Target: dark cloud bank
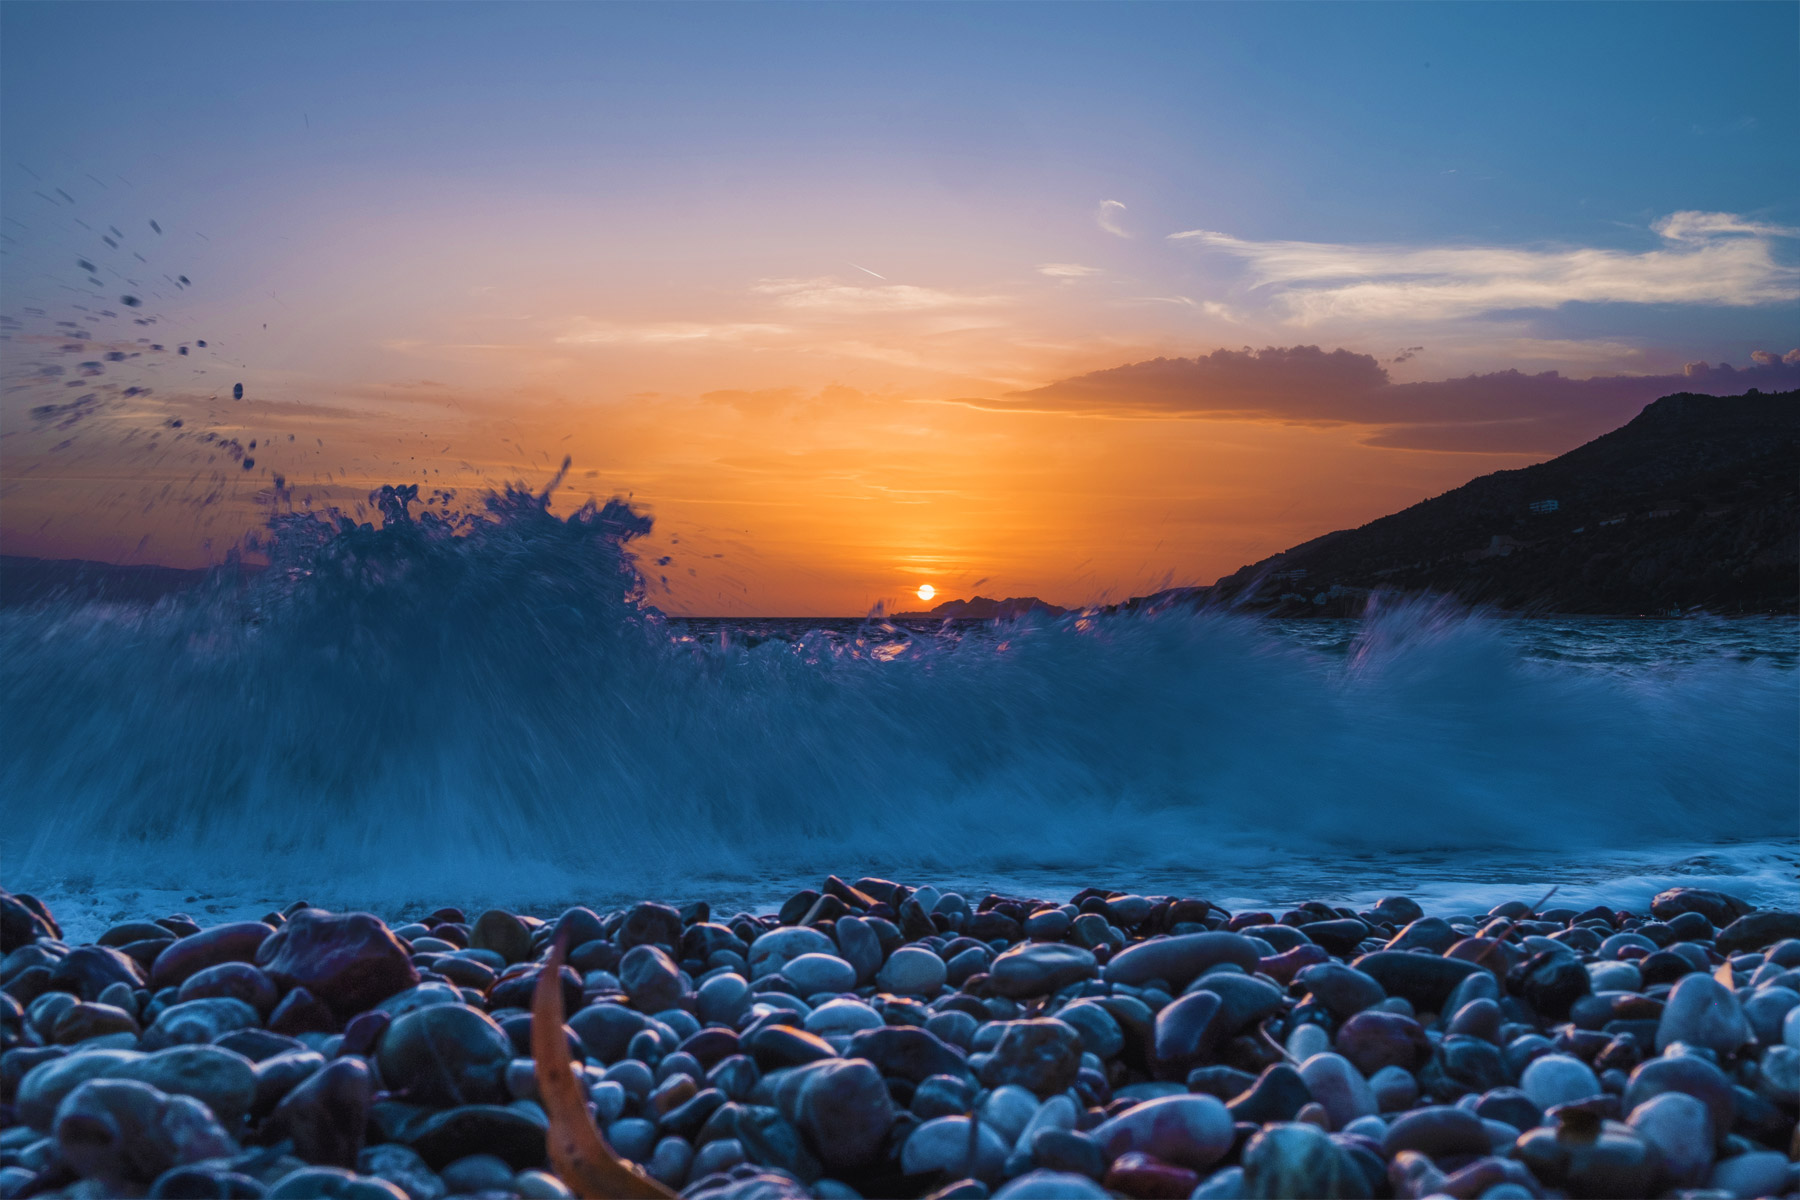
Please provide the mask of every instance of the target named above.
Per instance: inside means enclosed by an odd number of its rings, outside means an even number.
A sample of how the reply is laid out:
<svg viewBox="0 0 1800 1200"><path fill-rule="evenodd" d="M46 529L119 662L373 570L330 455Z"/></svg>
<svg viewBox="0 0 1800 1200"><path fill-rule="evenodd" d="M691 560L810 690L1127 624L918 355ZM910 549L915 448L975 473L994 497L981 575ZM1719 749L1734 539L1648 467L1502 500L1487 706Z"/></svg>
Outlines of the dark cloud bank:
<svg viewBox="0 0 1800 1200"><path fill-rule="evenodd" d="M1511 370L1431 382L1393 383L1377 358L1343 349L1298 346L1219 351L1191 359L1158 359L1097 371L994 400L971 399L968 405L1000 411L1042 411L1118 417L1223 417L1269 419L1308 424L1356 424L1376 426L1367 443L1391 448L1444 451L1545 453L1564 450L1622 425L1652 400L1671 393L1739 394L1755 387L1769 392L1800 387L1800 349L1781 356L1759 350L1749 368L1691 362L1681 374L1571 378L1554 371L1532 374Z"/></svg>

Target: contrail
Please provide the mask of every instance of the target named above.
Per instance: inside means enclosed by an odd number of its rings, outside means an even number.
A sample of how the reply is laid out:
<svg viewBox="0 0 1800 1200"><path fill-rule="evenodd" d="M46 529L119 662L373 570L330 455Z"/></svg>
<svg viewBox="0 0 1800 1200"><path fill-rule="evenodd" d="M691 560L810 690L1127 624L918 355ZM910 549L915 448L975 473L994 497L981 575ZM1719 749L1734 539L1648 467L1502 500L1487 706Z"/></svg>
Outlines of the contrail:
<svg viewBox="0 0 1800 1200"><path fill-rule="evenodd" d="M879 279L886 280L886 277L866 268L852 262L848 264Z"/></svg>

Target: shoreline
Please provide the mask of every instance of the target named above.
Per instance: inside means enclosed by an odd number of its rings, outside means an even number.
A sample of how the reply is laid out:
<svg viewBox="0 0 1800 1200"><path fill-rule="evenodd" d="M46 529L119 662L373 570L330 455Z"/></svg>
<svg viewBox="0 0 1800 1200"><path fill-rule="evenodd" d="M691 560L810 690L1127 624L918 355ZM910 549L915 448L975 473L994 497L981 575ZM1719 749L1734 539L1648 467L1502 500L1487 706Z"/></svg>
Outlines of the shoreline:
<svg viewBox="0 0 1800 1200"><path fill-rule="evenodd" d="M1394 895L1359 909L1317 901L1257 913L1196 898L1082 890L1063 900L832 878L762 911L728 914L699 902L571 909L554 918L441 909L393 929L373 916L300 907L225 923L142 909L74 949L39 901L2 895L7 957L0 1177L7 1195L325 1195L420 1200L480 1191L531 1197L569 1194L545 1167L546 1116L530 1057L530 1011L553 936L563 930L571 951L559 984L582 1094L613 1147L671 1190L710 1200L820 1196L1426 1196L1659 1195L1701 1185L1743 1196L1800 1188L1794 1081L1800 1080L1800 911L1761 909L1717 889L1671 887L1638 912L1522 895L1484 911L1430 908Z"/></svg>

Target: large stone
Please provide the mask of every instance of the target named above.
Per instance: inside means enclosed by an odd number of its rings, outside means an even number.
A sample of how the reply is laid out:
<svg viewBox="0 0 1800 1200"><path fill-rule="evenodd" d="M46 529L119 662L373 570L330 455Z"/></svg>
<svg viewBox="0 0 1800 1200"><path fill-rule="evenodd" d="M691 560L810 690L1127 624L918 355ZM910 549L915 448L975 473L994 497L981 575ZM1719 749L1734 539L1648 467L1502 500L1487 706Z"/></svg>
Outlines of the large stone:
<svg viewBox="0 0 1800 1200"><path fill-rule="evenodd" d="M1390 951L1411 951L1421 949L1428 950L1434 955L1441 954L1458 940L1458 935L1448 922L1436 917L1419 917L1409 922L1384 947Z"/></svg>
<svg viewBox="0 0 1800 1200"><path fill-rule="evenodd" d="M778 972L788 961L808 953L835 954L836 947L829 937L817 930L807 927L793 926L770 931L759 936L749 948L749 963L752 981Z"/></svg>
<svg viewBox="0 0 1800 1200"><path fill-rule="evenodd" d="M356 1167L362 1147L374 1089L371 1074L365 1061L356 1057L337 1058L293 1089L276 1107L268 1125L270 1130L293 1140L295 1154L310 1162L347 1167Z"/></svg>
<svg viewBox="0 0 1800 1200"><path fill-rule="evenodd" d="M1419 1012L1442 1012L1453 991L1463 979L1485 968L1471 962L1400 950L1384 950L1361 956L1352 965L1375 980L1389 995L1404 997Z"/></svg>
<svg viewBox="0 0 1800 1200"><path fill-rule="evenodd" d="M947 980L947 968L942 958L929 950L908 945L894 952L876 975L876 983L881 990L895 994L928 998L936 996Z"/></svg>
<svg viewBox="0 0 1800 1200"><path fill-rule="evenodd" d="M150 986L153 990L179 986L198 971L227 962L255 963L259 947L275 933L270 926L261 922L237 922L213 927L177 940L158 955L151 973Z"/></svg>
<svg viewBox="0 0 1800 1200"><path fill-rule="evenodd" d="M901 1150L901 1168L908 1175L932 1178L974 1178L990 1184L997 1183L1002 1176L1009 1147L997 1132L985 1124L973 1125L968 1117L946 1116L927 1121L911 1132Z"/></svg>
<svg viewBox="0 0 1800 1200"><path fill-rule="evenodd" d="M882 1074L919 1083L934 1075L944 1075L972 1079L968 1062L960 1053L926 1029L906 1026L886 1026L857 1033L852 1036L845 1053L847 1057L864 1058L875 1064Z"/></svg>
<svg viewBox="0 0 1800 1200"><path fill-rule="evenodd" d="M1202 990L1189 993L1164 1006L1156 1016L1155 1027L1154 1055L1159 1076L1174 1079L1184 1078L1190 1069L1210 1063L1216 1050L1220 1034L1215 1022L1224 1002L1212 991Z"/></svg>
<svg viewBox="0 0 1800 1200"><path fill-rule="evenodd" d="M382 1078L388 1089L410 1103L439 1107L501 1103L508 1098L504 1085L505 1068L513 1056L512 1044L506 1033L486 1015L461 1005L438 1005L413 1012L395 1021L382 1038L378 1058Z"/></svg>
<svg viewBox="0 0 1800 1200"><path fill-rule="evenodd" d="M828 1170L853 1170L871 1166L880 1159L885 1140L896 1115L885 1083L873 1064L860 1059L823 1062L811 1071L799 1095L795 1122Z"/></svg>
<svg viewBox="0 0 1800 1200"><path fill-rule="evenodd" d="M643 943L626 952L620 964L619 978L634 1007L645 1013L660 1012L678 1005L685 993L687 984L677 965L660 946Z"/></svg>
<svg viewBox="0 0 1800 1200"><path fill-rule="evenodd" d="M1094 977L1099 970L1093 952L1080 947L1057 943L1022 943L1002 953L989 967L989 986L996 994L1019 999L1050 994L1079 981Z"/></svg>
<svg viewBox="0 0 1800 1200"><path fill-rule="evenodd" d="M264 1020L268 1019L275 1009L281 995L273 981L261 970L249 963L229 962L206 968L189 977L180 987L177 999L182 1002L206 998L225 997L241 1000L251 1005Z"/></svg>
<svg viewBox="0 0 1800 1200"><path fill-rule="evenodd" d="M1341 1129L1359 1117L1376 1115L1379 1111L1378 1101L1364 1078L1350 1062L1339 1054L1327 1052L1313 1055L1302 1063L1299 1070L1314 1100L1323 1106L1329 1115L1334 1129Z"/></svg>
<svg viewBox="0 0 1800 1200"><path fill-rule="evenodd" d="M1396 1066L1411 1072L1429 1058L1431 1045L1423 1027L1415 1020L1399 1013L1377 1010L1358 1012L1343 1024L1335 1038L1336 1049L1367 1077L1385 1067Z"/></svg>
<svg viewBox="0 0 1800 1200"><path fill-rule="evenodd" d="M436 1170L478 1148L481 1152L495 1154L518 1171L543 1166L546 1155L545 1125L515 1108L483 1104L451 1108L407 1125L400 1138Z"/></svg>
<svg viewBox="0 0 1800 1200"><path fill-rule="evenodd" d="M1513 1153L1542 1183L1580 1197L1636 1197L1652 1195L1651 1185L1660 1168L1659 1153L1632 1128L1617 1121L1595 1119L1591 1114L1582 1114L1577 1120L1566 1120L1555 1128L1541 1127L1527 1132L1517 1140Z"/></svg>
<svg viewBox="0 0 1800 1200"><path fill-rule="evenodd" d="M780 974L795 986L801 996L809 996L822 993L843 993L853 990L857 982L857 970L844 959L830 954L811 953L798 956L784 965Z"/></svg>
<svg viewBox="0 0 1800 1200"><path fill-rule="evenodd" d="M1128 947L1113 956L1107 963L1104 974L1108 982L1139 987L1153 980L1161 980L1175 990L1181 990L1206 970L1222 963L1232 963L1248 973L1256 971L1260 956L1255 943L1241 934L1216 931L1155 938Z"/></svg>
<svg viewBox="0 0 1800 1200"><path fill-rule="evenodd" d="M1086 1051L1095 1055L1104 1062L1119 1055L1124 1046L1124 1035L1116 1018L1104 1008L1092 1001L1077 1001L1061 1008L1054 1015L1078 1031Z"/></svg>
<svg viewBox="0 0 1800 1200"><path fill-rule="evenodd" d="M1228 1108L1235 1122L1248 1122L1260 1125L1293 1120L1304 1106L1313 1101L1313 1096L1300 1073L1294 1066L1284 1062L1269 1066L1250 1088L1229 1101Z"/></svg>
<svg viewBox="0 0 1800 1200"><path fill-rule="evenodd" d="M1677 1188L1697 1187L1704 1183L1713 1161L1716 1136L1710 1111L1702 1101L1683 1092L1667 1092L1652 1097L1631 1110L1627 1123L1659 1152L1670 1184Z"/></svg>
<svg viewBox="0 0 1800 1200"><path fill-rule="evenodd" d="M1519 1087L1532 1102L1543 1110L1600 1094L1602 1090L1599 1079L1585 1062L1570 1055L1553 1053L1535 1058L1521 1074Z"/></svg>
<svg viewBox="0 0 1800 1200"><path fill-rule="evenodd" d="M127 1080L91 1079L70 1092L58 1107L54 1129L58 1156L83 1177L107 1186L110 1194L130 1194L132 1184L147 1182L175 1166L236 1153L236 1145L204 1105L186 1096L169 1097L146 1084Z"/></svg>
<svg viewBox="0 0 1800 1200"><path fill-rule="evenodd" d="M1735 994L1708 975L1695 973L1682 978L1671 992L1657 1027L1655 1046L1659 1054L1674 1042L1684 1042L1722 1054L1730 1054L1750 1038L1749 1026Z"/></svg>
<svg viewBox="0 0 1800 1200"><path fill-rule="evenodd" d="M1010 1180L993 1194L994 1200L1107 1200L1113 1194L1093 1179L1072 1171L1045 1169L1030 1170Z"/></svg>
<svg viewBox="0 0 1800 1200"><path fill-rule="evenodd" d="M1756 1150L1721 1160L1713 1167L1708 1180L1709 1188L1745 1199L1791 1193L1789 1163L1783 1154L1774 1151Z"/></svg>
<svg viewBox="0 0 1800 1200"><path fill-rule="evenodd" d="M1080 1069L1082 1046L1080 1035L1069 1025L1052 1018L1007 1022L995 1049L979 1071L981 1082L991 1088L1013 1083L1041 1097L1046 1097L1072 1086Z"/></svg>
<svg viewBox="0 0 1800 1200"><path fill-rule="evenodd" d="M653 902L640 902L629 910L618 931L617 942L625 951L639 945L658 945L672 955L682 948L683 928L680 913L670 906Z"/></svg>
<svg viewBox="0 0 1800 1200"><path fill-rule="evenodd" d="M1560 1021L1568 1016L1570 1008L1578 999L1590 993L1591 980L1587 970L1579 960L1569 953L1560 950L1540 952L1508 973L1508 987L1526 1002L1545 1021Z"/></svg>
<svg viewBox="0 0 1800 1200"><path fill-rule="evenodd" d="M1483 1039L1460 1035L1450 1035L1437 1046L1431 1058L1419 1072L1420 1084L1435 1099L1448 1103L1470 1093L1481 1093L1512 1083L1505 1059L1498 1048Z"/></svg>
<svg viewBox="0 0 1800 1200"><path fill-rule="evenodd" d="M114 984L122 983L133 989L144 986L145 976L143 969L135 960L120 951L107 947L90 945L75 948L58 960L51 973L50 988L70 992L87 1001L96 1001L105 989Z"/></svg>
<svg viewBox="0 0 1800 1200"><path fill-rule="evenodd" d="M1686 912L1695 912L1705 917L1715 927L1725 927L1751 911L1751 906L1741 899L1716 891L1696 888L1676 887L1660 893L1651 900L1651 912L1658 919L1666 922Z"/></svg>
<svg viewBox="0 0 1800 1200"><path fill-rule="evenodd" d="M1324 1130L1307 1123L1282 1123L1267 1126L1250 1138L1243 1153L1244 1196L1252 1198L1293 1197L1331 1198L1368 1196L1367 1183Z"/></svg>
<svg viewBox="0 0 1800 1200"><path fill-rule="evenodd" d="M505 910L493 909L482 913L477 919L471 931L469 942L471 948L490 951L497 954L509 964L526 961L531 958L532 940L530 928L516 915Z"/></svg>
<svg viewBox="0 0 1800 1200"><path fill-rule="evenodd" d="M882 964L883 956L879 938L872 928L862 918L846 916L835 922L835 932L840 954L855 970L857 984L864 984L871 981Z"/></svg>
<svg viewBox="0 0 1800 1200"><path fill-rule="evenodd" d="M1128 1152L1141 1152L1183 1166L1202 1170L1226 1155L1234 1140L1232 1119L1224 1104L1212 1096L1190 1095L1165 1096L1140 1103L1096 1126L1090 1133L1108 1162Z"/></svg>
<svg viewBox="0 0 1800 1200"><path fill-rule="evenodd" d="M51 1042L61 1045L75 1045L99 1037L110 1037L123 1034L126 1044L134 1043L140 1031L139 1023L131 1013L112 1004L79 1002L63 1010L57 1017L51 1031ZM67 995L67 993L51 993L57 995Z"/></svg>
<svg viewBox="0 0 1800 1200"><path fill-rule="evenodd" d="M1645 1063L1632 1071L1622 1096L1622 1108L1629 1113L1654 1097L1672 1092L1690 1095L1706 1105L1711 1115L1715 1136L1722 1140L1733 1127L1737 1113L1737 1101L1731 1080L1714 1064L1698 1056L1658 1057Z"/></svg>
<svg viewBox="0 0 1800 1200"><path fill-rule="evenodd" d="M1417 1151L1435 1159L1488 1153L1492 1145L1483 1118L1470 1110L1455 1106L1434 1105L1403 1113L1393 1120L1382 1140L1382 1153L1390 1159L1404 1151Z"/></svg>
<svg viewBox="0 0 1800 1200"><path fill-rule="evenodd" d="M241 1000L226 998L209 998L171 1005L160 1013L141 1039L145 1050L156 1050L175 1045L211 1042L232 1031L257 1027L259 1019L255 1009Z"/></svg>
<svg viewBox="0 0 1800 1200"><path fill-rule="evenodd" d="M1741 917L1719 932L1715 942L1720 952L1729 955L1760 949L1787 938L1800 938L1800 913L1778 911L1753 912Z"/></svg>
<svg viewBox="0 0 1800 1200"><path fill-rule="evenodd" d="M1742 1004L1745 1018L1756 1041L1765 1046L1775 1046L1783 1041L1782 1027L1790 1011L1800 1006L1800 992L1789 987L1771 983L1757 988Z"/></svg>
<svg viewBox="0 0 1800 1200"><path fill-rule="evenodd" d="M303 987L331 1007L341 1019L363 1012L398 992L419 984L419 974L403 946L377 917L367 913L332 914L316 909L302 909L292 915L256 952L257 963L283 988Z"/></svg>
<svg viewBox="0 0 1800 1200"><path fill-rule="evenodd" d="M109 1078L130 1079L148 1084L166 1094L190 1096L206 1105L227 1130L235 1129L252 1106L258 1088L255 1064L242 1055L217 1046L191 1044L172 1047L122 1064L107 1073Z"/></svg>
<svg viewBox="0 0 1800 1200"><path fill-rule="evenodd" d="M1339 963L1322 963L1304 968L1296 977L1296 981L1341 1021L1376 1006L1386 999L1386 993L1379 982L1366 973Z"/></svg>
<svg viewBox="0 0 1800 1200"><path fill-rule="evenodd" d="M83 1082L111 1074L114 1070L145 1057L136 1050L101 1049L49 1059L32 1066L20 1080L15 1103L19 1119L42 1134L51 1130L57 1109L65 1097Z"/></svg>
<svg viewBox="0 0 1800 1200"><path fill-rule="evenodd" d="M358 1157L357 1169L364 1174L383 1179L400 1187L410 1200L440 1200L448 1192L444 1184L417 1153L409 1147L398 1143L387 1143L365 1149Z"/></svg>

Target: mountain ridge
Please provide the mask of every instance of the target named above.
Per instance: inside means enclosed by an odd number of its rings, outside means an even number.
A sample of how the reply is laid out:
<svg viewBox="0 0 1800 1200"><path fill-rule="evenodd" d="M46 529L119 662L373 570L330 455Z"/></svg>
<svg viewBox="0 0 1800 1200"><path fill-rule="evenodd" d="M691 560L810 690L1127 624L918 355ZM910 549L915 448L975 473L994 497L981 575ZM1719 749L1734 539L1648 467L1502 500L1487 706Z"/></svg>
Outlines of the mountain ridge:
<svg viewBox="0 0 1800 1200"><path fill-rule="evenodd" d="M1623 426L1547 462L1478 477L1461 486L1353 529L1333 531L1241 568L1207 588L1201 602L1289 615L1358 612L1373 591L1430 592L1503 609L1576 614L1658 614L1694 609L1718 612L1793 612L1800 603L1800 392L1752 392L1730 398L1682 392L1659 398Z"/></svg>

